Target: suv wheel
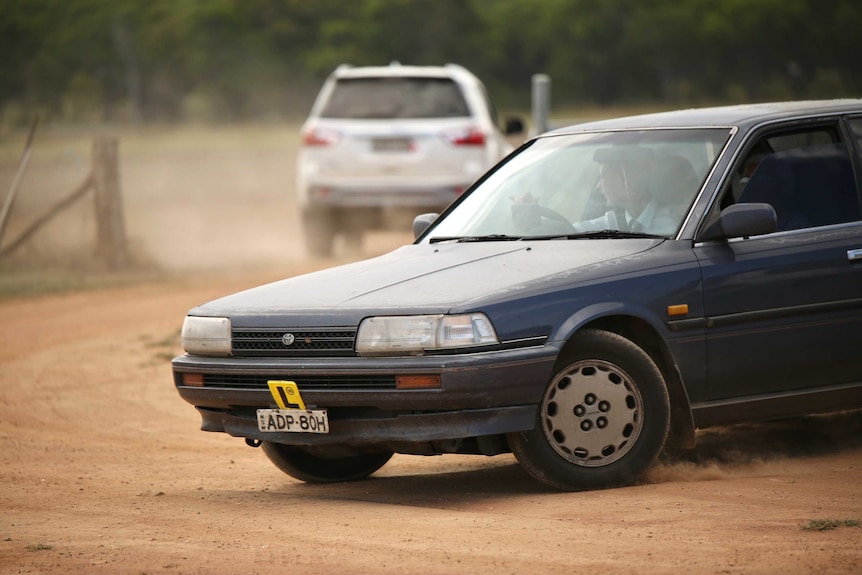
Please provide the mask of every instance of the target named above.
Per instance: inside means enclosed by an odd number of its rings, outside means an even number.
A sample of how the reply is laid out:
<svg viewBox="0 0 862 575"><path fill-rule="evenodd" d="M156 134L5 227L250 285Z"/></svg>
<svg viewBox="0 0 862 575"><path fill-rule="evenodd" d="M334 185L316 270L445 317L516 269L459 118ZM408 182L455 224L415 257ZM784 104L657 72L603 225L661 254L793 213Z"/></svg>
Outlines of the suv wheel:
<svg viewBox="0 0 862 575"><path fill-rule="evenodd" d="M330 257L333 252L334 239L337 228L335 215L331 209L318 206L311 206L303 209L303 226L307 253L313 257Z"/></svg>

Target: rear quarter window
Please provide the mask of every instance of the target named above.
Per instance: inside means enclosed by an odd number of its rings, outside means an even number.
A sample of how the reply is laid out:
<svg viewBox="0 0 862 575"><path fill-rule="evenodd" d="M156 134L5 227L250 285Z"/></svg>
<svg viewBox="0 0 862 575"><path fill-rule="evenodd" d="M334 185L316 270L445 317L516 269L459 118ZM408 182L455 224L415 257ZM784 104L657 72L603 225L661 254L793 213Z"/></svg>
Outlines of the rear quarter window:
<svg viewBox="0 0 862 575"><path fill-rule="evenodd" d="M849 120L848 124L853 132L856 142L856 147L857 153L862 160L862 118L854 118Z"/></svg>
<svg viewBox="0 0 862 575"><path fill-rule="evenodd" d="M467 117L471 114L458 83L448 78L402 77L388 78L343 78L338 80L320 116L325 118L348 119L407 119Z"/></svg>

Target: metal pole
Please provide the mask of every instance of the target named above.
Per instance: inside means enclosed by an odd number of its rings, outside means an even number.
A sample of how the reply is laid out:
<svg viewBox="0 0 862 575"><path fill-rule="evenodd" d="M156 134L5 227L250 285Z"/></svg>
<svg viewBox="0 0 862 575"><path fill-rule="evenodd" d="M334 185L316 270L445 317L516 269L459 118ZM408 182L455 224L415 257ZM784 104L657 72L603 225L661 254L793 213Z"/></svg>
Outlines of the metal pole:
<svg viewBox="0 0 862 575"><path fill-rule="evenodd" d="M545 74L536 74L532 76L532 104L533 126L533 135L543 133L549 129L549 123L548 118L550 110L550 85L551 81L549 76Z"/></svg>

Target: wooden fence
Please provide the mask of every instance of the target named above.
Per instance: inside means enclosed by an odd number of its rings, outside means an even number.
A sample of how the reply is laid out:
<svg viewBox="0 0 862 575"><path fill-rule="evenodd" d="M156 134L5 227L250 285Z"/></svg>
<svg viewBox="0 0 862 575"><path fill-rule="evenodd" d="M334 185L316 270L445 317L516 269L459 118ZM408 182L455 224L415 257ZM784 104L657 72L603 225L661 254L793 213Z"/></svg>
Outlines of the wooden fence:
<svg viewBox="0 0 862 575"><path fill-rule="evenodd" d="M10 190L5 199L0 214L0 259L8 257L34 237L38 231L70 206L93 191L97 230L96 255L112 270L124 268L128 263L128 253L119 174L118 142L115 137L105 136L96 137L92 143L92 153L91 170L81 183L62 199L49 208L44 214L34 220L15 240L3 246L3 237L19 186L28 162L36 124L34 120L26 147Z"/></svg>

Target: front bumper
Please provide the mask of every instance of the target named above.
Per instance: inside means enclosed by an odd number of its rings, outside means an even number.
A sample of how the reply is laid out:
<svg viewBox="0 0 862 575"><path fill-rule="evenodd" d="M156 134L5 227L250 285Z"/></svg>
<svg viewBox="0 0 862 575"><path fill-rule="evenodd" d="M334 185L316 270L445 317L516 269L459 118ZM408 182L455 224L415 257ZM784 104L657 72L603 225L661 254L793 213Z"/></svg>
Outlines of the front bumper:
<svg viewBox="0 0 862 575"><path fill-rule="evenodd" d="M401 358L364 358L358 357L306 359L250 358L209 358L185 355L173 361L175 383L181 398L198 408L203 420L202 430L224 432L234 436L298 445L365 444L392 442L420 442L475 437L531 429L535 422L536 408L552 373L557 350L545 346L471 354ZM267 379L302 381L315 375L440 375L441 387L433 389L327 389L298 386L306 407L329 410L330 434L262 432L257 430L256 408L276 408L276 403L265 383ZM254 376L263 383L240 388L227 385L215 387L183 385L183 374L211 374L223 381L231 376Z"/></svg>
<svg viewBox="0 0 862 575"><path fill-rule="evenodd" d="M330 433L324 434L275 432L262 432L258 429L256 416L197 407L202 417L202 431L227 432L230 436L301 446L390 444L442 441L499 434L532 429L535 423L536 405L528 405L493 409L452 411L432 413L395 413L382 417L330 420Z"/></svg>

